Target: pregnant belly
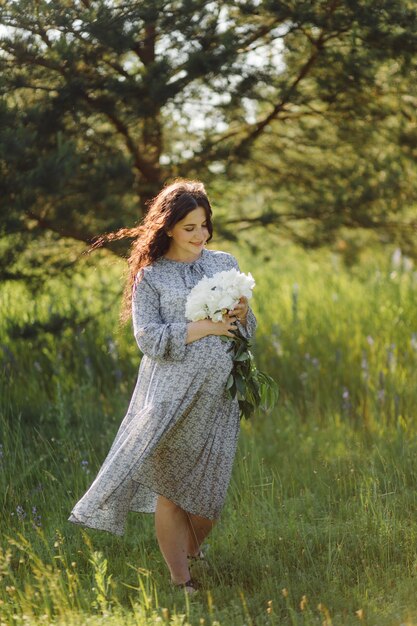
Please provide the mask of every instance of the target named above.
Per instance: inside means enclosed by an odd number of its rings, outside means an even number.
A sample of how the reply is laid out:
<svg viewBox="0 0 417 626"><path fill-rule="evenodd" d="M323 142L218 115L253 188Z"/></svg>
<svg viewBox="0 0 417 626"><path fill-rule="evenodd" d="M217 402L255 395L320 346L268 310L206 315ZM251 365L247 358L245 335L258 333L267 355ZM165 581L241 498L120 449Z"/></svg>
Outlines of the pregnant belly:
<svg viewBox="0 0 417 626"><path fill-rule="evenodd" d="M231 346L231 341L223 342L219 336L208 336L187 345L186 354L186 361L199 363L199 367L204 367L208 369L216 368L230 371L232 367L233 352L230 350Z"/></svg>
<svg viewBox="0 0 417 626"><path fill-rule="evenodd" d="M156 360L146 356L142 357L139 373L142 384L146 386L161 383L172 388L172 383L177 387L177 391L188 385L190 380L196 376L202 379L215 380L220 384L225 384L233 366L233 353L230 349L231 342L224 342L217 336L208 336L186 345L185 355L182 360L164 359Z"/></svg>
<svg viewBox="0 0 417 626"><path fill-rule="evenodd" d="M157 360L144 356L142 359L139 372L137 387L138 394L142 394L145 402L159 403L167 400L170 407L178 400L180 401L189 394L193 395L203 392L220 398L225 391L225 386L233 366L232 352L228 351L231 342L223 342L218 336L209 336L186 345L184 360Z"/></svg>

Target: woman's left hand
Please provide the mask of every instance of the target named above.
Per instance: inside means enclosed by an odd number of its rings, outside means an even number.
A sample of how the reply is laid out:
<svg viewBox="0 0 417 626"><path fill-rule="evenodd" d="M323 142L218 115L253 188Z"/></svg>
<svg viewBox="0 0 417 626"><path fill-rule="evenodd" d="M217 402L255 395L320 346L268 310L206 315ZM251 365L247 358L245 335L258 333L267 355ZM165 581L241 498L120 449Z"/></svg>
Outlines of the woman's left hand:
<svg viewBox="0 0 417 626"><path fill-rule="evenodd" d="M246 297L242 296L239 301L232 310L229 311L229 316L235 316L237 320L244 324L246 321L248 310L248 300Z"/></svg>

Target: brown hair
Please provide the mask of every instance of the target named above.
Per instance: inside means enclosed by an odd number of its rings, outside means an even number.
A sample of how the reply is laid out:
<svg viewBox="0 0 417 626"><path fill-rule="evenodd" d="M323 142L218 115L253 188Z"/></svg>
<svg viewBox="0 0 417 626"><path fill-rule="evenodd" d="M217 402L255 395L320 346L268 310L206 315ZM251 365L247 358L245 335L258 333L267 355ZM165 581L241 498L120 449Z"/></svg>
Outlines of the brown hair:
<svg viewBox="0 0 417 626"><path fill-rule="evenodd" d="M205 210L209 235L208 241L212 238L213 228L211 217L212 210L203 184L199 181L183 179L177 179L172 183L165 186L156 197L148 201L148 211L140 224L133 228L125 228L99 237L88 250L88 252L100 247L107 242L134 237L128 260L128 274L124 289L120 315L120 321L123 325L128 321L131 315L132 290L136 276L140 269L151 264L166 253L170 245L170 239L167 233L172 227L194 209L201 207Z"/></svg>

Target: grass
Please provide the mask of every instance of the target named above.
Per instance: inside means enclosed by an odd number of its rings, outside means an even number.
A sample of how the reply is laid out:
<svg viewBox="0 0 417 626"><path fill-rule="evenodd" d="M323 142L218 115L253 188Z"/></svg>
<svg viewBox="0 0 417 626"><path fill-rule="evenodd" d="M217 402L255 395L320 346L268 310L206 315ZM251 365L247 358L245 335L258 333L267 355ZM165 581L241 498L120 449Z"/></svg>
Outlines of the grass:
<svg viewBox="0 0 417 626"><path fill-rule="evenodd" d="M126 410L139 360L128 329L117 333L114 288L108 268L95 272L86 283L72 286L55 285L31 301L24 292L4 285L1 337L3 355L0 480L2 499L0 570L0 624L115 624L205 624L226 626L363 624L379 626L417 623L417 528L416 347L416 275L410 267L394 267L385 252L365 255L360 265L348 270L329 252L306 254L290 246L277 250L274 260L237 253L243 270L251 270L257 281L255 308L260 324L255 346L258 363L280 382L280 404L273 413L244 423L224 514L207 542L208 571L196 566L204 590L191 599L172 589L154 536L152 515L130 513L127 533L122 539L100 531L83 530L66 522L72 506L88 487L104 457ZM93 313L91 323L66 328L58 335L42 333L29 339L19 336L19 327L48 319L50 313Z"/></svg>

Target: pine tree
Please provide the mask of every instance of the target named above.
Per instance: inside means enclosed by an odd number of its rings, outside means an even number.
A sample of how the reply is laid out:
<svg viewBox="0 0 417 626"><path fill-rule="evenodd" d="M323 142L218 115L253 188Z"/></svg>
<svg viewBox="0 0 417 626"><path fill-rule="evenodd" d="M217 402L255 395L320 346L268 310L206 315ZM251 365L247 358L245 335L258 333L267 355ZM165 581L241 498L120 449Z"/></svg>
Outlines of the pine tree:
<svg viewBox="0 0 417 626"><path fill-rule="evenodd" d="M180 0L169 2L158 0L16 0L1 5L0 60L0 178L3 278L18 278L33 274L33 262L28 269L28 250L40 242L52 269L63 270L96 234L136 223L146 211L146 202L166 181L176 176L199 177L215 189L242 189L243 175L261 187L262 206L227 217L219 228L225 235L237 226L274 224L307 246L329 242L340 227L382 228L393 238L414 224L403 214L415 199L415 186L404 181L415 177L415 70L417 35L417 9L409 0L312 0L308 2L265 0L220 1ZM289 228L289 222L310 219L316 226L312 229ZM59 255L58 244L74 242L73 254Z"/></svg>

